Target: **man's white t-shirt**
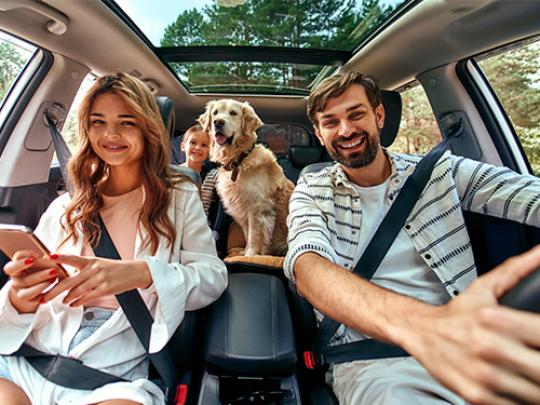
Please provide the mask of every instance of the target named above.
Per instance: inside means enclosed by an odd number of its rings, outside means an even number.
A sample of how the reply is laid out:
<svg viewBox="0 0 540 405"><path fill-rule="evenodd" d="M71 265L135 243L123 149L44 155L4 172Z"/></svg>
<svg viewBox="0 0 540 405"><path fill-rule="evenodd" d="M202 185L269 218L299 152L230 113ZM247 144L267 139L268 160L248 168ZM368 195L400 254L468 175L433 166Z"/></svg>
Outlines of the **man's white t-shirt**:
<svg viewBox="0 0 540 405"><path fill-rule="evenodd" d="M407 233L402 228L370 281L375 284L398 293L409 296L433 305L440 305L446 303L450 298L437 276L425 263L415 249ZM372 187L354 186L359 193L362 210L362 222L359 234L359 247L355 256L355 263L357 263L391 206L387 196L390 178L383 183ZM360 340L367 336L352 330L354 336Z"/></svg>

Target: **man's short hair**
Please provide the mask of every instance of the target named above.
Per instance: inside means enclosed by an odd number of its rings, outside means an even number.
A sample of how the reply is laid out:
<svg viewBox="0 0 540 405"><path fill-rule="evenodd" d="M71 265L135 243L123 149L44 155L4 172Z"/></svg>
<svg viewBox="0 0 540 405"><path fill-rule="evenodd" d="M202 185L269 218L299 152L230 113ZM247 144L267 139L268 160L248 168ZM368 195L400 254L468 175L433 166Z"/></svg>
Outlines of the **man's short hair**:
<svg viewBox="0 0 540 405"><path fill-rule="evenodd" d="M339 97L342 94L353 84L359 84L365 89L369 102L374 109L382 103L382 98L379 86L373 78L358 72L346 72L331 76L320 82L312 91L307 102L307 113L309 118L313 125L317 126L318 122L316 118L316 113L322 112L331 98Z"/></svg>

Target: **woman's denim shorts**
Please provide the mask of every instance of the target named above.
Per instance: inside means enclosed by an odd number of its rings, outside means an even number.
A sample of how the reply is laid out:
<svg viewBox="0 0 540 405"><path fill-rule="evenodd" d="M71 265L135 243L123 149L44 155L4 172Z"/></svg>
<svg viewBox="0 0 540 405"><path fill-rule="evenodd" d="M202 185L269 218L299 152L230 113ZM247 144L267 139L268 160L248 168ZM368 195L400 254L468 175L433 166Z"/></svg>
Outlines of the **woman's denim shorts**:
<svg viewBox="0 0 540 405"><path fill-rule="evenodd" d="M69 347L69 351L86 339L91 335L112 316L115 310L95 307L88 307L90 308L85 308L82 321L78 331L72 340ZM9 371L7 356L0 355L0 378L12 381L14 380Z"/></svg>

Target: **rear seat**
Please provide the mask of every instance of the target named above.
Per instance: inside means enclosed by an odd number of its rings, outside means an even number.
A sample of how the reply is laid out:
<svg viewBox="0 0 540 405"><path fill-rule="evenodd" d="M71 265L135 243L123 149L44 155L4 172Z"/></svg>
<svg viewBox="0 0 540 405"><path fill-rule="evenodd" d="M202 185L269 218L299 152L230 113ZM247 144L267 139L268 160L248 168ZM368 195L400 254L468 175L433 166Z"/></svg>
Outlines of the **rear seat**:
<svg viewBox="0 0 540 405"><path fill-rule="evenodd" d="M296 184L301 170L306 166L313 163L330 160L324 149L319 145L312 146L310 145L290 145L287 156L285 157L278 158L278 162L283 169L286 177Z"/></svg>

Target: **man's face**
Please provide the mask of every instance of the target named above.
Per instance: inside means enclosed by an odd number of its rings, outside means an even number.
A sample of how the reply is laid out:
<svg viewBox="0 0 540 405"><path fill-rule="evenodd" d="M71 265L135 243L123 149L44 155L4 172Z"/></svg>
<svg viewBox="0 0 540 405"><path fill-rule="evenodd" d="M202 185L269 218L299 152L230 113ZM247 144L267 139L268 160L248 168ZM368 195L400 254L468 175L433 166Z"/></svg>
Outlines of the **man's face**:
<svg viewBox="0 0 540 405"><path fill-rule="evenodd" d="M357 168L367 166L374 161L380 146L380 131L384 123L384 109L381 104L373 110L364 88L358 84L352 84L342 95L330 99L322 112L315 113L318 123L315 128L315 132L321 144L325 147L332 158L348 168Z"/></svg>

